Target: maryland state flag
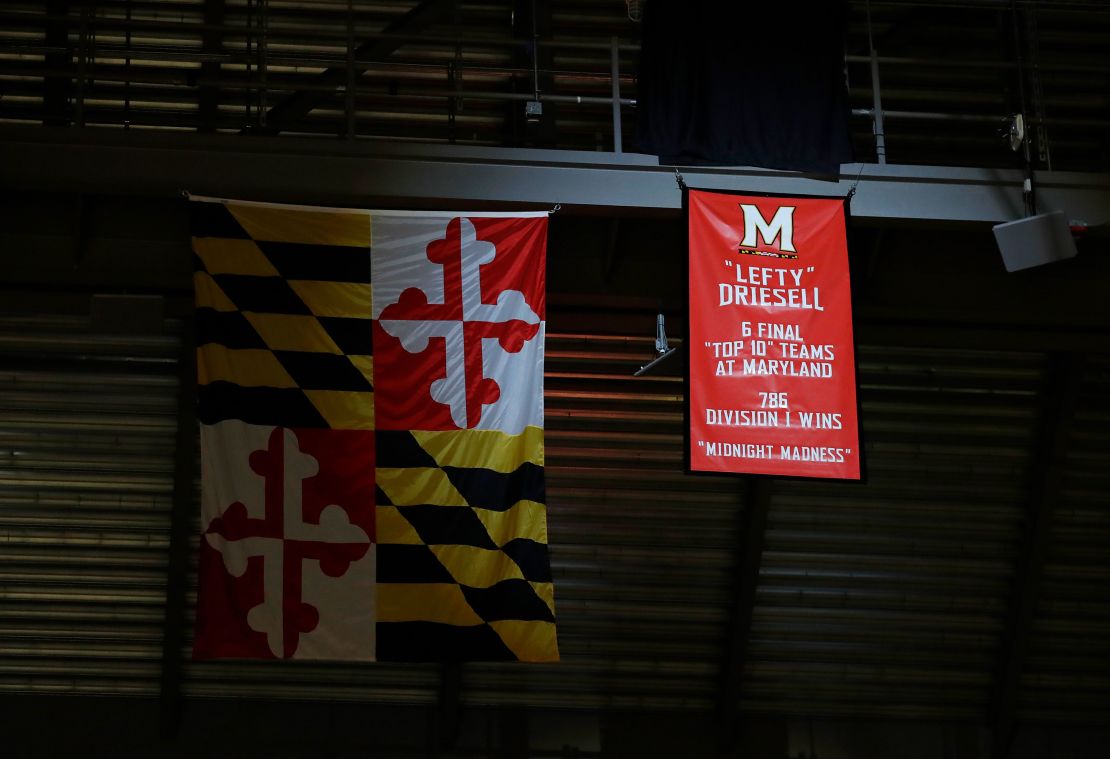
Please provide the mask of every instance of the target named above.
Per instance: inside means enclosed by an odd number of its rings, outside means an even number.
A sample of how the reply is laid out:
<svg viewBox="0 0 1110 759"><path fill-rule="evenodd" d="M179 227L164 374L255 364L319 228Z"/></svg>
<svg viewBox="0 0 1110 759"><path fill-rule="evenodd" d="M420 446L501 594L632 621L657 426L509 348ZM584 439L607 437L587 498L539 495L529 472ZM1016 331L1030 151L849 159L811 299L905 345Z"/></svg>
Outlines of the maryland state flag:
<svg viewBox="0 0 1110 759"><path fill-rule="evenodd" d="M195 198L192 202L202 463L202 523L194 657L231 657L368 660L554 660L558 659L545 516L542 392L547 214L414 213L314 208Z"/></svg>

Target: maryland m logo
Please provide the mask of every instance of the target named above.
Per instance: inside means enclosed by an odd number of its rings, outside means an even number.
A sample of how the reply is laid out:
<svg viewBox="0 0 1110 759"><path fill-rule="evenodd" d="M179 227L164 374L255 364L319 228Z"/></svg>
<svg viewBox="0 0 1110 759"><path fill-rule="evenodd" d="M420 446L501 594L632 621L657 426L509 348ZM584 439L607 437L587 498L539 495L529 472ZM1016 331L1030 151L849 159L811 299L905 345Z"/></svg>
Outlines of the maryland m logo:
<svg viewBox="0 0 1110 759"><path fill-rule="evenodd" d="M740 243L740 248L758 248L757 233L762 238L764 246L775 248L775 239L780 239L777 249L783 252L796 253L792 239L794 206L780 206L769 223L762 215L755 204L739 203L744 219L744 235Z"/></svg>

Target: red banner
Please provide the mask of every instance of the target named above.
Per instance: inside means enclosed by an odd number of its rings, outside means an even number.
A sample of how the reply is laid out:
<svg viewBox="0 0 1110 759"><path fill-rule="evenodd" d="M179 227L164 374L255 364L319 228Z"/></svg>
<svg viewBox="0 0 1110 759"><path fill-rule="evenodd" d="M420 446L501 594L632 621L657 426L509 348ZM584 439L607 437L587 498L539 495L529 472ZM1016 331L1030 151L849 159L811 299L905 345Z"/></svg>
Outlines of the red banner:
<svg viewBox="0 0 1110 759"><path fill-rule="evenodd" d="M860 479L855 367L844 203L842 199L764 197L689 190L689 254L690 470L850 479Z"/></svg>

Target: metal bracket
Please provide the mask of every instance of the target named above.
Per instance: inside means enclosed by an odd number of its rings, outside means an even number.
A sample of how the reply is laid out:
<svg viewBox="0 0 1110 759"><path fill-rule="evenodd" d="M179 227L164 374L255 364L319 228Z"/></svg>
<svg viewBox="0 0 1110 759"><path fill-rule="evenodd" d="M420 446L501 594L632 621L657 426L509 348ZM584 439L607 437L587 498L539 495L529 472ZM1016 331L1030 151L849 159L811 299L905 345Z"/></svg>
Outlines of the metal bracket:
<svg viewBox="0 0 1110 759"><path fill-rule="evenodd" d="M656 357L647 364L640 367L640 369L634 372L633 376L641 376L652 369L664 360L676 352L677 347L673 348L669 347L665 331L664 314L660 312L657 316L655 344Z"/></svg>

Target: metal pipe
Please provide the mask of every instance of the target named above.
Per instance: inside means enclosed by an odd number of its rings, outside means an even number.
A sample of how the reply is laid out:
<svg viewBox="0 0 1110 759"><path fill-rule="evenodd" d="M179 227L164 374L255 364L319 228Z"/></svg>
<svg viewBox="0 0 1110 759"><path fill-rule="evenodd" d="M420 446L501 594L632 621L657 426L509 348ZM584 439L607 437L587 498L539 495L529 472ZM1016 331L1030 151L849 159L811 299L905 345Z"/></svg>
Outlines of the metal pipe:
<svg viewBox="0 0 1110 759"><path fill-rule="evenodd" d="M179 48L102 44L97 47L103 57L131 57L154 61L173 61L231 63L242 61L242 54L233 52L213 53L185 47ZM953 60L926 58L895 57L879 55L876 60L882 65L896 65L1007 70L1017 68L1013 62ZM270 65L294 66L333 67L344 65L344 58L303 56L287 53L279 57L269 56ZM0 52L11 54L46 55L67 53L68 49L63 46L0 41ZM1038 63L1038 70L1067 73L1110 74L1110 66L1090 63ZM472 71L531 73L531 69L504 67L469 66ZM400 65L436 67L440 65L415 63L397 64L390 61L358 61L362 67L378 65ZM600 72L583 72L551 69L540 72L560 76L591 75L597 76ZM848 55L844 59L851 63L870 63L871 56ZM540 40L540 46L571 49L576 46ZM622 52L639 50L635 46L619 45ZM408 40L404 35L370 35L375 38L389 36ZM231 27L234 32L243 34L243 27ZM456 40L444 37L444 42L455 44ZM198 25L189 29L205 29L206 25ZM435 40L421 37L418 41L431 42ZM630 82L634 79L629 75L621 77ZM611 50L611 44L605 43L604 49ZM468 38L468 44L479 44ZM213 29L225 28L214 24ZM600 43L592 48L601 48Z"/></svg>
<svg viewBox="0 0 1110 759"><path fill-rule="evenodd" d="M1034 114L1039 123L1037 135L1038 158L1048 171L1052 171L1052 163L1050 145L1047 129L1044 125L1045 117L1045 99L1040 71L1040 47L1036 11L1035 7L1026 10L1026 17L1028 24L1027 34L1032 62L1031 70L1033 106Z"/></svg>
<svg viewBox="0 0 1110 759"><path fill-rule="evenodd" d="M881 164L887 163L885 136L881 98L881 86L879 76L879 70L877 58L872 55L871 67L873 98L873 130L877 162Z"/></svg>
<svg viewBox="0 0 1110 759"><path fill-rule="evenodd" d="M164 84L169 87L220 85L227 89L239 87L249 88L255 85L254 80L229 78L217 80L201 79L191 80L186 74L131 78L102 70L97 73L97 81L108 82L151 84ZM883 119L1000 124L1008 122L1009 115L971 114L893 110L883 109ZM495 91L421 88L398 94L410 97L463 97L478 100L505 100L526 101L534 98L530 93L512 93ZM1073 119L1056 117L1042 119L1030 118L1028 124L1099 128L1110 127L1110 119ZM613 105L613 97L604 96L540 94L540 101L587 105ZM0 74L10 73L25 76L68 76L73 72L65 69L27 68L9 69L0 62ZM318 85L305 82L288 85L298 91L335 92L334 85ZM870 119L874 116L871 108L853 108L851 116ZM622 106L637 107L638 99L620 97L619 102ZM442 66L423 66L419 64L397 64L398 66L442 69ZM393 65L385 63L364 65Z"/></svg>
<svg viewBox="0 0 1110 759"><path fill-rule="evenodd" d="M74 121L77 126L84 126L84 89L86 76L88 33L88 7L82 7L80 14L77 82Z"/></svg>
<svg viewBox="0 0 1110 759"><path fill-rule="evenodd" d="M131 59L129 56L125 58L125 71L126 75L125 84L124 111L124 129L130 128L129 118L130 108L130 89L132 76L130 75L131 63ZM126 7L126 18L129 23L131 21L132 7L132 0L127 0ZM131 30L128 26L125 37L125 48L130 49L131 44Z"/></svg>
<svg viewBox="0 0 1110 759"><path fill-rule="evenodd" d="M250 31L250 25L194 23L140 19L129 20L105 17L101 19L101 30L112 30L179 31L193 34L200 32L218 32L228 35L243 35ZM362 29L355 27L356 36L362 40L383 39L387 38L413 42L454 45L464 42L474 45L484 45L500 47L519 47L530 43L517 39L469 35L465 37L442 35L385 33L377 29ZM79 26L80 21L69 16L59 15L6 12L0 11L0 22L12 21L27 22L28 26L40 27L46 23L54 22L63 25ZM538 46L580 50L610 50L610 43L568 40L539 40ZM322 29L303 30L291 28L287 30L289 38L300 41L317 40L344 40L346 32L332 32ZM624 52L637 52L640 48L638 44L622 43L619 48Z"/></svg>
<svg viewBox="0 0 1110 759"><path fill-rule="evenodd" d="M173 478L173 495L170 514L169 545L165 565L166 578L159 694L161 718L161 732L164 737L172 737L178 732L182 703L182 650L184 635L189 550L194 502L194 483L196 472L196 355L195 322L191 314L181 322L181 339L178 363L178 389Z"/></svg>
<svg viewBox="0 0 1110 759"><path fill-rule="evenodd" d="M1018 17L1017 0L1011 0L1011 9L1017 71L1019 99L1022 118L1027 119L1026 91L1024 77L1024 63L1021 51L1022 42ZM1036 214L1036 201L1034 183L1034 172L1031 155L1028 127L1022 142L1025 176L1023 193L1026 215L1031 216Z"/></svg>
<svg viewBox="0 0 1110 759"><path fill-rule="evenodd" d="M267 84L268 68L267 57L268 35L268 6L269 0L260 0L260 17L259 21L260 35L258 46L260 83L259 92L259 126L265 128L268 108L267 99Z"/></svg>
<svg viewBox="0 0 1110 759"><path fill-rule="evenodd" d="M248 78L251 79L252 69L253 23L253 16L254 0L247 0L247 5L246 10L247 14L246 33L245 39L246 49L246 61L245 65ZM245 94L245 114L247 126L251 126L252 110L252 101L249 90Z"/></svg>
<svg viewBox="0 0 1110 759"><path fill-rule="evenodd" d="M926 58L879 55L878 62L885 65L968 69L973 68L995 70L1012 70L1016 68L1016 63L1009 61L989 61L979 60ZM1039 70L1067 73L1079 73L1104 74L1110 71L1110 66L1085 62L1083 63L1060 63L1038 64ZM845 60L850 63L870 63L870 56L856 55L846 55Z"/></svg>
<svg viewBox="0 0 1110 759"><path fill-rule="evenodd" d="M541 93L538 97L541 102L578 104L589 105L605 105L614 104L613 98L601 96L582 96L549 94ZM528 93L511 93L492 91L466 91L464 96L468 99L527 101L534 99L534 96ZM450 89L442 90L436 89L415 91L406 95L417 97L446 97L459 94ZM636 106L637 100L631 98L619 98L619 105Z"/></svg>
<svg viewBox="0 0 1110 759"><path fill-rule="evenodd" d="M912 120L988 123L1003 123L1009 120L1009 116L1000 116L969 114L961 114L926 112L908 111L892 111L888 110L883 112L885 117ZM869 118L873 117L873 109L856 108L851 111L852 116L864 116Z"/></svg>
<svg viewBox="0 0 1110 759"><path fill-rule="evenodd" d="M870 60L871 81L873 100L872 127L875 140L876 159L879 164L887 164L886 148L881 97L881 88L877 55L873 40L870 0L867 1L866 12Z"/></svg>
<svg viewBox="0 0 1110 759"><path fill-rule="evenodd" d="M620 71L620 64L618 44L618 39L615 35L611 40L611 72L612 94L612 117L614 153L623 153L622 142L622 131L620 85L619 75Z"/></svg>
<svg viewBox="0 0 1110 759"><path fill-rule="evenodd" d="M347 7L347 84L345 96L346 133L347 139L354 139L356 123L355 114L356 110L355 103L355 62L354 23L353 0L348 0Z"/></svg>
<svg viewBox="0 0 1110 759"><path fill-rule="evenodd" d="M99 81L121 83L162 84L168 87L193 87L219 85L227 89L244 88L248 90L256 86L256 81L249 77L240 79L230 78L212 79L202 78L192 79L185 72L142 78L128 78L122 75L113 75L110 71L97 74ZM461 98L473 98L477 100L511 100L526 101L535 98L531 93L512 93L495 91L467 90L448 88L421 88L397 94L409 97ZM613 102L611 97L603 96L541 94L540 101L590 105L609 105ZM20 68L17 73L22 76L67 76L73 73L65 69ZM335 92L334 84L292 83L290 89L308 92ZM638 101L633 98L619 98L620 105L635 107ZM0 63L0 75L10 72Z"/></svg>
<svg viewBox="0 0 1110 759"><path fill-rule="evenodd" d="M536 20L536 1L532 0L531 7L532 47L533 80L535 99L539 101L539 80L538 57L538 38Z"/></svg>
<svg viewBox="0 0 1110 759"><path fill-rule="evenodd" d="M1009 115L969 114L892 110L883 110L884 119L999 124L1009 122ZM512 93L495 91L421 88L397 94L409 97L463 97L478 100L503 100L526 101L534 98L530 93ZM233 78L216 80L201 79L191 80L184 74L131 79L132 83L153 84L164 84L170 87L220 85L227 89L239 87L249 88L255 85L254 80ZM613 98L608 96L540 94L540 101L586 105L613 105ZM1110 126L1110 119L1071 119L1058 117L1042 120L1031 118L1027 123L1034 124L1042 123L1058 126L1091 127L1097 128ZM56 69L29 68L14 70L6 69L0 62L0 75L11 72L26 76L57 76L72 74L70 70ZM317 85L306 82L288 85L298 91L335 92L334 85ZM127 77L102 71L97 74L98 81L126 83ZM851 116L872 119L873 111L869 108L853 108ZM621 97L619 101L622 106L637 107L638 99Z"/></svg>
<svg viewBox="0 0 1110 759"><path fill-rule="evenodd" d="M245 52L206 52L189 49L180 51L143 49L128 49L122 46L102 45L98 48L104 57L136 57L144 62L159 61L179 61L191 63L250 63ZM347 59L283 56L267 56L268 64L276 66L322 68L337 68L346 66ZM356 71L362 72L381 67L412 71L429 70L442 71L442 64L438 64L384 60L356 60L354 64ZM0 53L36 55L65 54L69 51L65 47L49 46L12 46L0 44ZM542 73L555 77L599 80L609 82L610 71L580 71L553 69L541 69ZM508 75L531 74L531 68L484 66L468 66L469 71L478 73ZM636 79L631 75L622 75L622 80L632 83ZM0 59L0 64L7 62Z"/></svg>

